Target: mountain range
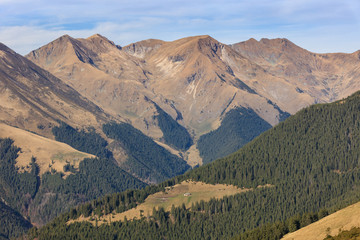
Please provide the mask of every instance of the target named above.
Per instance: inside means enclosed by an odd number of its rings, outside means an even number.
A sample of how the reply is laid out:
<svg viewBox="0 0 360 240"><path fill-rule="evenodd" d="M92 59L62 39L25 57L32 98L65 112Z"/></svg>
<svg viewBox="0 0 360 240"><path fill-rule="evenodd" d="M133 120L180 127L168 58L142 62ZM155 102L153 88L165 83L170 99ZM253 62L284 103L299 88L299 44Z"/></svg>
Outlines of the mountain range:
<svg viewBox="0 0 360 240"><path fill-rule="evenodd" d="M198 36L185 38L170 42L152 39L137 42L123 47L117 45L103 36L97 34L85 39L77 39L65 35L23 57L0 43L0 133L2 148L0 188L2 208L16 216L17 222L26 229L32 224L43 225L61 213L80 203L130 188L142 188L149 184L160 183L197 167L233 153L265 131L275 126L300 110L312 104L333 102L344 98L360 89L360 52L319 54L310 52L285 39L254 39L230 45L223 44L209 36ZM195 180L210 181L202 175ZM215 173L227 178L229 173ZM263 180L259 184L272 184ZM246 174L252 175L250 167ZM11 235L0 232L6 237Z"/></svg>
<svg viewBox="0 0 360 240"><path fill-rule="evenodd" d="M148 136L168 146L172 151L182 155L191 166L209 161L204 154L199 154L196 144L200 137L218 128L226 115L231 109L240 108L251 109L259 117L272 126L306 106L316 103L331 102L348 96L360 87L356 80L359 76L360 68L359 51L352 54L315 54L299 47L286 39L263 39L259 41L252 39L232 45L223 44L208 36L189 37L170 42L151 39L138 42L122 47L115 44L103 36L97 34L86 39L75 39L66 35L30 53L26 57L41 67L47 70L99 106L115 118L128 122ZM193 139L194 145L182 148L171 143L156 117L162 110L187 130ZM244 140L238 135L235 141ZM227 154L238 149L231 148ZM226 146L219 146L219 149L226 148Z"/></svg>

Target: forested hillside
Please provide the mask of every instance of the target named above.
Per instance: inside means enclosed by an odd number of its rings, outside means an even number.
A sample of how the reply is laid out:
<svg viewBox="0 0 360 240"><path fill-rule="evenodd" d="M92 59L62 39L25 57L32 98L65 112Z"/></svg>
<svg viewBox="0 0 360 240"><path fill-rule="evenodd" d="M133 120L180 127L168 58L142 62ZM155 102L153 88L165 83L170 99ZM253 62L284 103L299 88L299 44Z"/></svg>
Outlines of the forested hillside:
<svg viewBox="0 0 360 240"><path fill-rule="evenodd" d="M60 126L53 127L52 131L54 135L56 140L62 142L66 143L78 150L96 155L96 156L104 158L112 158L112 153L105 148L108 144L105 139L104 139L97 133L96 133L94 129L88 129L88 131L83 130L79 131L70 126L63 122L61 122Z"/></svg>
<svg viewBox="0 0 360 240"><path fill-rule="evenodd" d="M252 109L240 108L236 108L227 112L221 123L221 126L217 129L201 136L197 144L201 156L204 164L208 163L214 160L228 155L234 152L263 132L271 128L271 125L257 115Z"/></svg>
<svg viewBox="0 0 360 240"><path fill-rule="evenodd" d="M39 230L33 229L30 237L40 237L40 239L75 237L83 238L88 237L95 238L104 237L108 238L124 237L137 239L142 235L146 238L191 239L227 238L236 237L242 239L246 239L242 233L263 225L287 220L296 215L319 211L323 208L331 210L338 207L343 207L360 199L360 170L359 166L360 150L360 92L348 98L331 104L318 104L305 109L261 135L235 153L229 156L170 180L155 188L163 188L169 185L173 185L187 179L209 183L217 183L230 184L240 187L255 187L268 184L272 187L260 188L248 192L196 204L189 209L182 207L173 208L170 213L160 209L154 211L153 215L147 218L134 221L116 222L96 227L88 223L77 223L67 226L66 221L71 218L70 214L65 214L54 222ZM122 205L121 194L116 194L112 197L120 201L109 201L108 205L102 204L103 200L95 201L87 205L94 214L101 214L101 209L112 204L112 210ZM152 192L144 189L138 191L137 195L143 198ZM272 239L266 230L262 239ZM298 223L293 225L291 230L295 230L302 225ZM77 215L83 214L78 207ZM117 211L124 211L123 207Z"/></svg>
<svg viewBox="0 0 360 240"><path fill-rule="evenodd" d="M31 223L25 219L24 219L22 215L13 209L9 207L0 200L0 239L7 239L11 237L18 237L23 234L27 232L26 231L32 227Z"/></svg>
<svg viewBox="0 0 360 240"><path fill-rule="evenodd" d="M111 159L105 158L86 159L81 162L78 169L69 164L64 168L64 172L71 170L72 174L65 178L63 173L56 172L53 168L52 172L47 172L40 178L35 158L32 159L31 167L30 171L19 172L15 165L15 160L19 153L20 149L13 145L12 139L0 139L0 192L1 200L4 201L12 208L29 218L31 222L39 224L44 224L63 212L80 203L103 196L106 194L123 191L127 189L140 188L145 187L146 184L135 178L117 166Z"/></svg>
<svg viewBox="0 0 360 240"><path fill-rule="evenodd" d="M182 174L191 167L185 163L185 161L174 155L156 143L149 137L145 135L140 131L129 124L125 123L119 123L112 122L103 125L103 131L109 139L114 139L125 150L128 157L122 167L140 179L155 183L160 182L172 177ZM59 127L53 127L53 134L57 140L66 143L78 150L93 154L101 158L113 159L112 152L106 148L108 145L107 141L100 136L94 129L82 130L77 130L62 122ZM163 120L163 122L170 121L171 120ZM189 139L185 141L191 141L190 135ZM165 113L162 118L166 118ZM185 128L185 133L188 134ZM175 139L173 135L171 138ZM181 127L175 127L178 129Z"/></svg>
<svg viewBox="0 0 360 240"><path fill-rule="evenodd" d="M193 143L192 139L186 128L182 126L175 120L157 105L155 104L158 114L156 118L158 121L159 126L163 133L163 137L165 142L171 146L175 147L177 149L184 151L188 150L188 149ZM178 113L178 118L181 118L181 113Z"/></svg>

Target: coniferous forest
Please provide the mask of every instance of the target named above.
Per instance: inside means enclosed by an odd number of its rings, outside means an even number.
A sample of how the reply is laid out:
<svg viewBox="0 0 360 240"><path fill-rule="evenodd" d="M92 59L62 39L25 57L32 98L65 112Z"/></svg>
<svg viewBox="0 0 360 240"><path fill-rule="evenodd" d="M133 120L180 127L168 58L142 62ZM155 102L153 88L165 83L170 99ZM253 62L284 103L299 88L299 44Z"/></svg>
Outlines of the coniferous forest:
<svg viewBox="0 0 360 240"><path fill-rule="evenodd" d="M23 202L28 202L36 193L36 168L34 163L32 173L25 173L17 174L14 164L19 149L13 146L13 141L10 139L0 139L0 213L0 239L12 237L17 237L27 231L32 225L26 220L23 217L17 210L20 210L24 208Z"/></svg>
<svg viewBox="0 0 360 240"><path fill-rule="evenodd" d="M158 121L159 126L163 133L163 137L165 142L171 146L172 146L177 149L184 151L186 151L193 143L192 139L190 135L187 130L176 121L168 114L158 106L156 105L155 105L158 112L158 116L157 114L156 118Z"/></svg>
<svg viewBox="0 0 360 240"><path fill-rule="evenodd" d="M30 238L49 239L69 238L118 239L218 239L260 239L274 239L278 239L287 232L293 231L314 221L337 209L358 201L360 197L360 146L360 93L358 92L346 99L330 104L319 104L306 108L259 136L235 153L158 185L126 193L118 193L87 203L57 218L51 223L40 229L32 228L29 234ZM68 220L84 214L93 215L103 214L105 210L116 212L121 212L140 203L151 193L187 179L214 184L218 183L231 184L239 187L254 188L250 191L206 202L202 201L195 204L188 210L185 206L173 207L170 212L155 208L152 216L133 221L113 222L96 226L86 223L66 224ZM257 187L265 184L268 187Z"/></svg>
<svg viewBox="0 0 360 240"><path fill-rule="evenodd" d="M203 159L203 163L205 164L219 158L224 157L234 152L263 132L271 128L271 125L257 115L252 109L240 108L235 108L226 113L224 119L223 119L219 128L201 136L197 144L200 154Z"/></svg>

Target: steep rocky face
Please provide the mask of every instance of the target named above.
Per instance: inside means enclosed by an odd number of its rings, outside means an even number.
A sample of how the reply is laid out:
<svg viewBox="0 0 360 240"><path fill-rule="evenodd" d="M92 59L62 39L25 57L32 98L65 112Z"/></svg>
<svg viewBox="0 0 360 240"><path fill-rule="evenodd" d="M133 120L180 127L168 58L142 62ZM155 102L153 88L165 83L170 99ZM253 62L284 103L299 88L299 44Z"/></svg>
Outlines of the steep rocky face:
<svg viewBox="0 0 360 240"><path fill-rule="evenodd" d="M57 124L58 120L63 121L75 126L96 126L102 121L111 119L100 108L82 96L72 88L68 86L48 72L42 69L30 61L0 43L0 121L4 122L11 125L36 132L48 136L52 136L51 131L51 127Z"/></svg>

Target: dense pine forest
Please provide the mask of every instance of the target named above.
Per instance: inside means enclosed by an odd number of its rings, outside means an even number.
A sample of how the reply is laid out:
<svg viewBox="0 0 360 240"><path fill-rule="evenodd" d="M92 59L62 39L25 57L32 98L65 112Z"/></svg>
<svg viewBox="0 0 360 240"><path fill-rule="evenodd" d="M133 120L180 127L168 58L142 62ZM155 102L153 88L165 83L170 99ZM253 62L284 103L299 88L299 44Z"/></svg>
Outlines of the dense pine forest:
<svg viewBox="0 0 360 240"><path fill-rule="evenodd" d="M0 239L7 239L11 237L19 237L32 227L31 223L25 219L23 217L20 213L13 209L8 206L1 201L0 202Z"/></svg>
<svg viewBox="0 0 360 240"><path fill-rule="evenodd" d="M91 128L87 129L87 131L83 130L77 130L63 122L58 126L53 127L52 131L54 135L56 140L62 142L66 143L76 149L81 151L95 155L101 158L112 158L112 153L106 148L108 144L105 139L102 138L99 134L95 132L95 129Z"/></svg>
<svg viewBox="0 0 360 240"><path fill-rule="evenodd" d="M156 117L157 121L158 119L158 124L163 133L163 138L165 142L166 143L171 146L179 150L186 151L193 143L192 139L190 135L187 130L176 121L169 115L158 106L155 104L158 114ZM181 115L177 117L180 119Z"/></svg>
<svg viewBox="0 0 360 240"><path fill-rule="evenodd" d="M39 237L41 239L75 238L137 239L141 238L152 239L210 239L223 238L247 239L253 234L255 240L260 233L260 239L278 239L288 231L293 231L327 214L320 210L326 208L329 212L360 200L360 146L360 93L358 92L347 99L330 104L318 104L305 109L261 135L235 153L165 182L160 185L134 191L125 202L124 193L115 194L86 204L58 218L53 222L40 229L33 228L30 233L31 238ZM88 223L65 224L68 220L84 214L85 209L88 215L104 214L105 208L112 209L113 213L125 211L128 207L137 205L154 191L187 179L214 184L217 183L230 184L240 187L254 188L252 191L196 204L189 209L184 206L175 207L169 212L155 208L152 216L133 221L117 222L109 222L105 225L95 226ZM256 187L268 183L268 187ZM296 216L304 216L297 219Z"/></svg>
<svg viewBox="0 0 360 240"><path fill-rule="evenodd" d="M240 108L235 108L226 113L224 118L221 123L221 126L217 129L201 136L197 144L201 156L204 164L208 163L219 158L224 157L234 152L263 132L271 128L271 125L257 115L252 109Z"/></svg>
<svg viewBox="0 0 360 240"><path fill-rule="evenodd" d="M0 238L16 237L25 232L31 227L31 223L24 219L19 212L24 210L31 199L36 194L37 188L37 173L35 163L33 163L31 172L17 173L14 165L18 150L20 149L12 145L13 141L10 139L0 139Z"/></svg>

